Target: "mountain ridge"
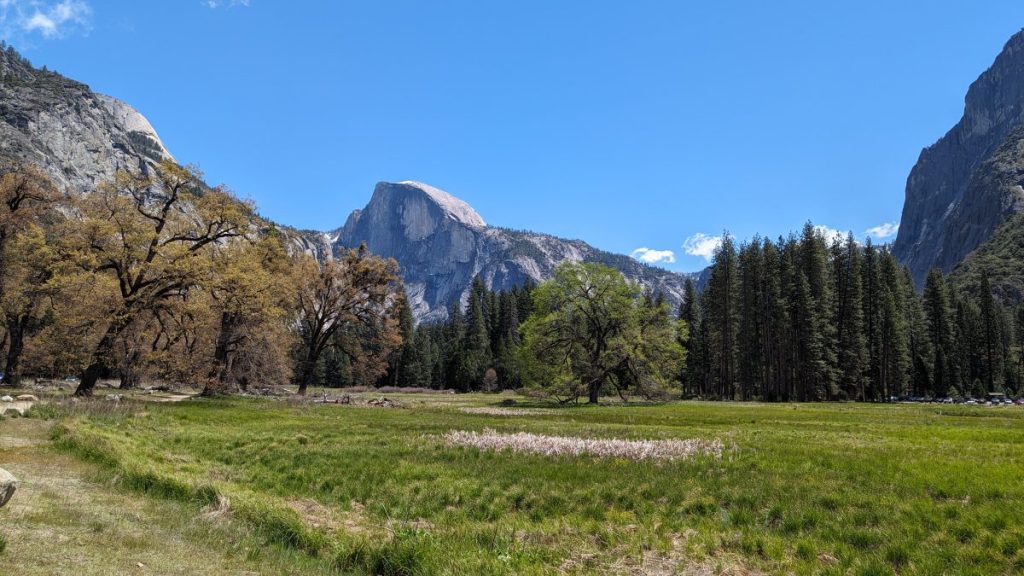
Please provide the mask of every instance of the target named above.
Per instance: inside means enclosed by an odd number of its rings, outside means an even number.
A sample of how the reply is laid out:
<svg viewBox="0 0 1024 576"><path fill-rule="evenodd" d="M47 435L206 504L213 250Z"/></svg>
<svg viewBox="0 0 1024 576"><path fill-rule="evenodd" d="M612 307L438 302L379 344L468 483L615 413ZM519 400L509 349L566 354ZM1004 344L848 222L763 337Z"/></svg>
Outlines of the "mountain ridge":
<svg viewBox="0 0 1024 576"><path fill-rule="evenodd" d="M419 321L432 322L447 319L451 305L465 300L473 279L479 276L489 288L499 290L548 278L560 262L600 262L614 267L652 292L661 292L674 306L682 302L684 284L688 276L700 284L702 275L683 275L643 264L629 257L600 250L581 240L570 240L547 234L486 225L485 221L469 204L438 188L418 182L378 182L366 207L352 212L342 227L328 234L335 245L353 247L365 243L372 254L395 258L401 265L413 314Z"/></svg>
<svg viewBox="0 0 1024 576"><path fill-rule="evenodd" d="M650 290L661 292L673 305L681 302L686 276L642 264L629 257L599 250L580 240L565 240L552 235L488 226L474 208L461 199L429 184L408 180L398 183L379 183L365 208L353 211L340 228L325 232L300 230L259 217L257 227L273 226L281 230L290 249L323 259L331 257L334 249L366 243L373 254L396 258L401 266L417 321L444 320L451 306L463 299L474 277L480 276L491 289L506 289L525 282L538 282L550 276L561 261L594 261L612 265ZM93 92L87 85L50 71L37 69L11 47L0 49L0 156L41 167L64 191L85 194L123 169L145 174L162 160L174 158L148 120L134 108L118 99ZM691 276L700 283L700 274Z"/></svg>
<svg viewBox="0 0 1024 576"><path fill-rule="evenodd" d="M95 93L87 85L48 70L35 68L11 47L0 49L0 155L12 160L29 163L40 168L65 190L83 192L93 188L103 181L111 181L118 170L125 169L145 173L162 160L173 158L147 119L131 106L113 97Z"/></svg>
<svg viewBox="0 0 1024 576"><path fill-rule="evenodd" d="M1024 123L1024 29L1009 39L991 66L972 83L965 97L964 113L959 121L935 143L923 149L907 180L904 205L899 231L892 251L910 270L918 286L922 286L925 276L934 266L948 273L981 244L985 242L1008 217L1024 208L1024 157L1004 154L999 163L987 162L1000 151L1024 139L1024 132L1015 129Z"/></svg>

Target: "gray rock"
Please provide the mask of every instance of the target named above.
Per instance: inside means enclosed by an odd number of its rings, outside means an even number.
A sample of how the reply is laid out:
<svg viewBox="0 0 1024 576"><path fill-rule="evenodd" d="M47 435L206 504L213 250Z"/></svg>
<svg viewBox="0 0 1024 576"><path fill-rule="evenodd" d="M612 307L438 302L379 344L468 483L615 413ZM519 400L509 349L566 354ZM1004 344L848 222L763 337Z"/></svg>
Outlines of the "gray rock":
<svg viewBox="0 0 1024 576"><path fill-rule="evenodd" d="M0 156L27 162L40 167L66 192L88 192L102 182L111 180L118 169L145 171L163 159L172 157L149 122L136 110L115 98L94 93L85 85L52 72L36 69L12 49L0 50Z"/></svg>
<svg viewBox="0 0 1024 576"><path fill-rule="evenodd" d="M3 395L5 396L0 396L0 402L5 402L9 403L14 401L14 398L8 395Z"/></svg>
<svg viewBox="0 0 1024 576"><path fill-rule="evenodd" d="M923 150L907 181L905 202L899 232L892 251L911 271L916 282L921 285L930 268L937 267L947 272L987 239L1008 216L1024 208L1024 155L1024 132L1019 129L1024 119L1024 30L1010 39L991 67L974 82L967 93L963 118L936 143ZM1004 155L997 161L993 161L996 152L1007 147L1017 150L1017 155Z"/></svg>
<svg viewBox="0 0 1024 576"><path fill-rule="evenodd" d="M2 507L8 503L17 489L18 481L15 477L4 469L0 468L0 507Z"/></svg>
<svg viewBox="0 0 1024 576"><path fill-rule="evenodd" d="M685 276L642 264L629 257L601 251L580 240L568 240L544 234L492 227L464 201L429 185L409 181L396 183L380 182L376 187L368 206L352 213L343 227L327 235L338 247L356 247L364 242L372 254L396 259L402 267L407 295L416 320L422 323L447 319L452 303L465 301L474 278L479 276L490 289L507 289L529 282L538 282L550 277L557 265L565 261L599 262L616 268L648 289L661 291L673 305L682 302Z"/></svg>

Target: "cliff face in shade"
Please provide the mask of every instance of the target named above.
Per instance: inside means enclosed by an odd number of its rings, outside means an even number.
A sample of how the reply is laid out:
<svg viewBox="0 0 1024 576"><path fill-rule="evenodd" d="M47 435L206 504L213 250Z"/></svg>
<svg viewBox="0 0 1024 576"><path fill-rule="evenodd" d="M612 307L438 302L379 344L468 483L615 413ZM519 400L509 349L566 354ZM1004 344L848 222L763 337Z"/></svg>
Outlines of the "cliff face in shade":
<svg viewBox="0 0 1024 576"><path fill-rule="evenodd" d="M548 235L487 226L483 218L465 202L429 185L409 181L396 183L381 182L376 186L368 206L352 213L343 227L331 234L337 246L355 247L364 242L375 255L395 258L401 266L413 313L417 320L429 322L447 318L451 305L465 298L473 278L480 276L491 289L506 289L529 282L538 282L550 277L558 264L565 261L599 262L618 269L647 288L662 292L672 304L681 303L685 276L643 265L628 257L601 251L579 240L567 240Z"/></svg>
<svg viewBox="0 0 1024 576"><path fill-rule="evenodd" d="M931 268L936 267L948 272L994 233L1001 223L1024 206L1024 144L1024 132L1019 128L1024 121L1024 30L1010 39L991 67L972 84L967 93L963 117L945 136L922 152L907 181L905 202L899 232L892 251L910 269L919 287Z"/></svg>

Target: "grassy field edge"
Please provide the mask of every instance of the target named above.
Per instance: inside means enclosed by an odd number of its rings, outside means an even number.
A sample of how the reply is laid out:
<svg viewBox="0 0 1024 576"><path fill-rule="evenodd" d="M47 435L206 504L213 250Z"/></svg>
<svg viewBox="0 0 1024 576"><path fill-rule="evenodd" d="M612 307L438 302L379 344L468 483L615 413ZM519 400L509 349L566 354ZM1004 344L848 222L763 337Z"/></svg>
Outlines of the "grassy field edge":
<svg viewBox="0 0 1024 576"><path fill-rule="evenodd" d="M196 482L172 471L159 469L156 464L139 464L106 433L90 427L88 422L80 418L69 418L56 423L51 433L55 448L83 460L96 464L113 474L117 486L153 497L189 503L213 512L230 512L231 517L245 523L270 544L278 545L324 559L339 573L362 573L399 576L432 573L426 558L429 554L425 542L415 534L407 537L392 533L380 540L352 535L331 535L306 523L297 511L279 498L253 492L226 482Z"/></svg>

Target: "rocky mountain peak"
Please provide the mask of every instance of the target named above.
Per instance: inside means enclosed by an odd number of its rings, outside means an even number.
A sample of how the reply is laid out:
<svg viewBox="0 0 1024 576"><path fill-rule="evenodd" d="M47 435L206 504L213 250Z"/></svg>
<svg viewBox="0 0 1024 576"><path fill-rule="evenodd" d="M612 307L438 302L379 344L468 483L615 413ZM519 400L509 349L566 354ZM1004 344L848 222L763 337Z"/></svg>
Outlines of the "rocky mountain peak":
<svg viewBox="0 0 1024 576"><path fill-rule="evenodd" d="M164 145L156 131L146 117L129 105L113 97L101 94L96 94L97 99L103 104L114 119L116 123L129 132L137 143L141 144L146 141L147 152L152 158L169 159L173 161L173 157Z"/></svg>
<svg viewBox="0 0 1024 576"><path fill-rule="evenodd" d="M549 235L490 227L468 203L442 190L420 182L406 181L396 183L378 182L365 209L353 211L344 226L330 235L338 246L353 247L365 242L371 253L396 259L401 266L406 290L416 320L427 322L446 319L452 306L464 300L474 278L480 277L488 287L500 290L549 278L558 264L567 261L599 262L619 269L628 277L639 282L649 289L661 292L673 303L681 302L685 276L643 265L628 257L600 251L582 241L562 239Z"/></svg>
<svg viewBox="0 0 1024 576"><path fill-rule="evenodd" d="M934 144L923 150L907 181L905 202L898 236L893 247L894 254L909 268L919 285L933 266L948 272L990 236L1009 215L1024 207L1024 192L1021 188L1024 158L1003 154L1000 162L988 162L1000 149L1015 148L1009 140L1023 136L1017 129L1024 121L1024 29L1009 40L990 68L980 75L967 91L963 116L955 126Z"/></svg>
<svg viewBox="0 0 1024 576"><path fill-rule="evenodd" d="M33 164L44 170L65 190L76 192L89 192L102 182L111 180L120 168L143 173L150 166L171 156L149 121L132 107L114 98L94 93L87 85L67 78L55 72L36 68L12 48L0 48L0 156Z"/></svg>
<svg viewBox="0 0 1024 576"><path fill-rule="evenodd" d="M399 197L403 204L413 210L417 209L420 202L430 206L432 211L436 210L442 217L472 228L486 228L486 222L469 204L443 190L421 182L413 181L403 181L397 183L381 182L376 185L370 207L375 206L375 200L389 204Z"/></svg>

